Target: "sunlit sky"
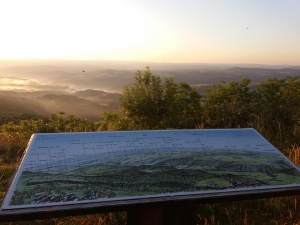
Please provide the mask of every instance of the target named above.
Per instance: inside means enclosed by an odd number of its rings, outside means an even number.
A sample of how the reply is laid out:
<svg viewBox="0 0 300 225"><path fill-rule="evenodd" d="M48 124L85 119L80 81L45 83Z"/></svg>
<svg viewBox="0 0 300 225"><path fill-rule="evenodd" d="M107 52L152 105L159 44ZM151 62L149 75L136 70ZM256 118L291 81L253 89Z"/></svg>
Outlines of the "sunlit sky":
<svg viewBox="0 0 300 225"><path fill-rule="evenodd" d="M0 59L46 58L69 59L78 59L131 60L157 62L192 63L247 63L300 65L300 0L175 0L169 1L151 0L20 0L0 0Z"/></svg>

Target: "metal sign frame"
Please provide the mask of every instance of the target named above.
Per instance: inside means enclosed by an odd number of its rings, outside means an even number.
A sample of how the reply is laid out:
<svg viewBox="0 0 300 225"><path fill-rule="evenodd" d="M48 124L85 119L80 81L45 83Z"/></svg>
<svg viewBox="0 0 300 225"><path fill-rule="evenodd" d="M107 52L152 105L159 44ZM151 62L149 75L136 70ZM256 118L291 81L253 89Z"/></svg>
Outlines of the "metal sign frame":
<svg viewBox="0 0 300 225"><path fill-rule="evenodd" d="M300 192L300 170L291 161L253 129L205 129L199 130L130 131L78 133L44 134L34 134L29 142L28 147L2 204L0 214L0 218L10 221L28 219L34 219L95 213L134 210L138 208L144 208L186 202L192 202L196 204L294 195Z"/></svg>

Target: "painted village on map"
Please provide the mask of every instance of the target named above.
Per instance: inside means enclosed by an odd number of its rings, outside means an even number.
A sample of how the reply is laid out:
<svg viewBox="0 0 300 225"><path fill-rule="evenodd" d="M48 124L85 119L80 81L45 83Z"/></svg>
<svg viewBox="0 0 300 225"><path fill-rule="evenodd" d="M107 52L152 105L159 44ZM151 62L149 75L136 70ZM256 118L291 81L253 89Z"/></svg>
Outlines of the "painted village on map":
<svg viewBox="0 0 300 225"><path fill-rule="evenodd" d="M73 133L33 134L26 152L2 205L2 209L10 209L69 204L77 204L83 202L108 201L116 199L124 199L143 198L168 195L186 195L194 193L240 190L259 188L285 187L300 184L300 170L292 163L278 150L253 129L198 129L192 130L136 131Z"/></svg>

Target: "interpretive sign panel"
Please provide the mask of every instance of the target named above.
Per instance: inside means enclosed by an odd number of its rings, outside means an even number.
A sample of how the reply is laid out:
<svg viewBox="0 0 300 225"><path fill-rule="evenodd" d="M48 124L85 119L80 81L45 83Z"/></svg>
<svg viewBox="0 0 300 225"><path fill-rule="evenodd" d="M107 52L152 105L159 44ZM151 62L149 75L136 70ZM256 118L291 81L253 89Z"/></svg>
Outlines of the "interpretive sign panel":
<svg viewBox="0 0 300 225"><path fill-rule="evenodd" d="M231 192L245 190L257 190L299 186L300 182L300 170L278 150L253 129L196 129L194 130L135 131L110 132L70 133L37 134L33 135L17 172L2 204L2 210L52 206L96 202L116 201L130 199L141 199L168 196L181 196L193 194Z"/></svg>

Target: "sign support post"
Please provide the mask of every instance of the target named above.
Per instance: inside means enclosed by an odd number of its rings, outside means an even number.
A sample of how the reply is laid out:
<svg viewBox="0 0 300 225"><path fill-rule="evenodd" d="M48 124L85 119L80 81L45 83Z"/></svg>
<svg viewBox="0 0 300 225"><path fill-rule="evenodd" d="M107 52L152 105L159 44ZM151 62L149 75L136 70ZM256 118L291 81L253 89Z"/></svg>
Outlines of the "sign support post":
<svg viewBox="0 0 300 225"><path fill-rule="evenodd" d="M181 201L183 202L178 202L171 204L165 204L164 206L152 208L146 208L134 209L127 211L127 223L130 225L154 225L152 224L161 225L167 224L178 225L196 225L197 219L197 205L192 201Z"/></svg>

